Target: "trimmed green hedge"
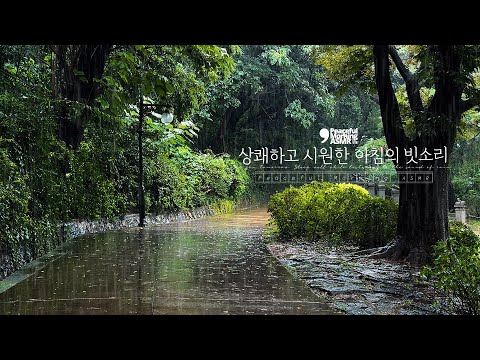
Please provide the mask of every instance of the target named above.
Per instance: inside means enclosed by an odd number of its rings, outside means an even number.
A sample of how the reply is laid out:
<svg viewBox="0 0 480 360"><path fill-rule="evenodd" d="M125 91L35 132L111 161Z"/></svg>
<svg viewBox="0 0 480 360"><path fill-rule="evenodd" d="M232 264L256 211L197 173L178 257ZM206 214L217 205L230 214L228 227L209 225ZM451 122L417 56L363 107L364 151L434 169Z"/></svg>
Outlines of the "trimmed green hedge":
<svg viewBox="0 0 480 360"><path fill-rule="evenodd" d="M367 191L358 185L311 182L298 188L290 187L279 193L273 195L269 200L268 208L282 238L299 238L311 240L324 239L331 241L355 244L364 248L383 245L392 240L395 232L398 206L392 200L370 196Z"/></svg>
<svg viewBox="0 0 480 360"><path fill-rule="evenodd" d="M212 154L196 154L186 149L182 157L169 157L163 154L158 154L156 158L147 162L146 171L146 181L147 211L155 213L174 210L183 210L201 206L207 206L222 200L236 201L246 193L250 180L245 168L239 161L232 159L227 156L216 156Z"/></svg>

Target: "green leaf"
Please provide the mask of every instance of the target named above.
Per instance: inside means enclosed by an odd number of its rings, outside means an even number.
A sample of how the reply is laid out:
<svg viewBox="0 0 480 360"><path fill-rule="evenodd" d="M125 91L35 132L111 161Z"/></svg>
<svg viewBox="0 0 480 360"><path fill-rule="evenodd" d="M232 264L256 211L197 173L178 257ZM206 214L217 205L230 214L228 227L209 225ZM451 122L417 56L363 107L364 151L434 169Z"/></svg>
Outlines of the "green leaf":
<svg viewBox="0 0 480 360"><path fill-rule="evenodd" d="M73 69L73 71L74 75L80 79L80 80L84 82L88 82L88 81L83 71L77 69Z"/></svg>
<svg viewBox="0 0 480 360"><path fill-rule="evenodd" d="M7 70L10 74L15 75L17 73L17 69L14 65L9 63L5 63L4 66L5 70Z"/></svg>
<svg viewBox="0 0 480 360"><path fill-rule="evenodd" d="M109 107L109 103L103 98L99 98L98 101L100 102L100 106L102 110L108 109Z"/></svg>
<svg viewBox="0 0 480 360"><path fill-rule="evenodd" d="M168 81L166 81L165 84L166 90L169 92L174 92L174 88L172 84Z"/></svg>

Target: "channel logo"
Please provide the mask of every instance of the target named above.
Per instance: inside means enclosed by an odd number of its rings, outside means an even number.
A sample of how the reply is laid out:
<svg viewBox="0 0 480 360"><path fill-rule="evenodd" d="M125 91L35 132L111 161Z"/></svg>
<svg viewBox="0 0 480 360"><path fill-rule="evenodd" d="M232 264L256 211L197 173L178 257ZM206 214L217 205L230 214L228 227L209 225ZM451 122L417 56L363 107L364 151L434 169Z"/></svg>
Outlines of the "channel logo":
<svg viewBox="0 0 480 360"><path fill-rule="evenodd" d="M319 133L322 140L321 143L326 143L330 138L330 144L342 145L349 144L358 144L358 128L339 129L333 128L327 129L329 128L322 128Z"/></svg>

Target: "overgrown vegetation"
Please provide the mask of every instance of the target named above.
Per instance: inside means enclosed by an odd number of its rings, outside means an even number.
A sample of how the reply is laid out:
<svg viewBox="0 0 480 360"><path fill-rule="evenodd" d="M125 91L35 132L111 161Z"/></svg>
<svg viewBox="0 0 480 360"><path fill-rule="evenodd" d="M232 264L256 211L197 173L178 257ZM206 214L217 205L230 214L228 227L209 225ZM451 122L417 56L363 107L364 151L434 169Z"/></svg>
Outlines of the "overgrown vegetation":
<svg viewBox="0 0 480 360"><path fill-rule="evenodd" d="M465 201L468 213L473 216L480 217L480 147L479 136L480 130L478 125L470 124L470 131L465 130L462 136L457 143L452 159L452 183L455 193L455 197Z"/></svg>
<svg viewBox="0 0 480 360"><path fill-rule="evenodd" d="M210 148L216 152L228 152L237 156L241 151L242 147L256 149L266 146L270 148L296 149L300 152L320 144L319 129L323 127L358 128L361 139L376 138L382 136L382 131L378 107L372 98L358 87L354 86L341 92L337 91L337 83L326 78L322 66L315 64L311 57L312 46L302 45L247 45L237 48L233 56L237 65L231 76L226 79L207 87L208 100L203 108L195 115L202 130L195 141L202 148Z"/></svg>
<svg viewBox="0 0 480 360"><path fill-rule="evenodd" d="M275 224L278 228L280 236L285 239L300 238L312 241L323 239L336 243L354 244L363 248L384 245L392 239L395 231L397 206L392 200L370 196L367 191L358 185L325 183L314 182L297 188L292 186L272 196L268 204L268 210L271 214Z"/></svg>
<svg viewBox="0 0 480 360"><path fill-rule="evenodd" d="M155 213L189 209L200 206L212 206L218 211L230 211L235 201L248 192L249 177L243 165L229 156L203 152L192 143L200 128L191 120L206 100L206 87L229 76L234 67L229 51L216 46L165 46L57 45L51 46L0 46L0 229L0 256L6 255L12 260L0 277L56 246L60 240L56 229L60 222L76 219L110 218L137 211L138 177L138 149L137 132L139 111L138 100L169 104L175 120L170 124L163 124L153 110L145 113L144 140L145 186L148 212Z"/></svg>
<svg viewBox="0 0 480 360"><path fill-rule="evenodd" d="M182 146L170 158L163 153L159 153L148 161L149 165L146 172L147 203L151 212L159 212L173 210L183 210L201 206L208 206L225 199L235 201L239 200L241 196L246 194L246 191L250 184L250 179L244 167L239 161L232 159L227 155L216 156L212 153L198 154L192 152L190 148Z"/></svg>
<svg viewBox="0 0 480 360"><path fill-rule="evenodd" d="M54 223L47 219L37 219L30 217L28 211L29 209L28 204L31 197L31 192L27 185L27 178L20 173L17 166L8 157L4 149L0 149L0 224L2 231L0 234L0 254L5 253L10 255L13 260L13 266L26 262L49 251L58 244L59 240L56 232L56 228ZM13 269L3 269L5 272Z"/></svg>
<svg viewBox="0 0 480 360"><path fill-rule="evenodd" d="M439 293L437 304L441 311L456 314L463 314L476 315L480 314L480 237L475 234L468 226L457 222L450 223L449 238L445 241L440 241L434 246L433 259L433 265L425 267L422 273L427 279L431 281Z"/></svg>

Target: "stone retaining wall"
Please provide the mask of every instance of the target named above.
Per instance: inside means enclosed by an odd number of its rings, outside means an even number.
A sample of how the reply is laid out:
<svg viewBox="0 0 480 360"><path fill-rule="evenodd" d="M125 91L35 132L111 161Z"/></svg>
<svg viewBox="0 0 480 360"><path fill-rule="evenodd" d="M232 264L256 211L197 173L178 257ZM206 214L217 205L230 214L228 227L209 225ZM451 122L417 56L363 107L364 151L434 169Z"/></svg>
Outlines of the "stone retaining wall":
<svg viewBox="0 0 480 360"><path fill-rule="evenodd" d="M110 221L104 219L88 221L73 221L60 225L58 231L58 239L52 239L52 244L57 244L85 235L126 228L138 227L139 219L139 214L130 214L123 217L120 217ZM206 207L202 207L191 210L157 215L146 215L145 222L146 225L157 225L175 222L179 222L213 215L215 214L214 210ZM16 267L13 262L11 256L0 250L0 281L12 273L35 259L31 253L31 249L23 248L19 250L20 264Z"/></svg>
<svg viewBox="0 0 480 360"><path fill-rule="evenodd" d="M139 214L130 214L113 221L103 220L105 219L90 221L74 221L64 224L61 231L64 241L78 237L83 235L97 233L112 230L118 230L124 228L130 228L138 226L139 220ZM152 215L147 215L145 219L145 225L157 225L184 221L214 215L214 211L205 207L199 208L187 211L181 211L173 213L162 214L154 216Z"/></svg>

